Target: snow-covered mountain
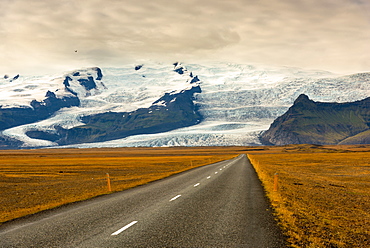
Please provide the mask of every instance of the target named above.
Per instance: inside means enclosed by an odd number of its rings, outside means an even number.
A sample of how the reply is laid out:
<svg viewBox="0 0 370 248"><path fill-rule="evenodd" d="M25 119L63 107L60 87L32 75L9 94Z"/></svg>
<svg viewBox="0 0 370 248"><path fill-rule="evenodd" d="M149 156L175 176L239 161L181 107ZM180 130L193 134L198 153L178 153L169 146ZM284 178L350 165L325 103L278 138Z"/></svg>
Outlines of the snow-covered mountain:
<svg viewBox="0 0 370 248"><path fill-rule="evenodd" d="M336 102L344 102L360 100L370 95L369 83L370 74L366 73L343 76L323 71L306 71L296 68L216 63L203 65L174 63L170 64L149 62L140 64L124 66L120 68L88 68L67 73L62 76L44 76L40 77L8 76L0 79L0 110L16 108L36 109L30 102L34 101L45 106L46 92L58 99L77 97L80 103L56 109L49 115L29 123L17 125L2 130L2 139L13 141L21 147L57 147L58 129L70 129L84 124L82 121L85 116L110 112L128 113L145 108L149 110L155 104L160 105L166 102L157 101L167 94L177 94L198 85L202 92L193 94L196 109L202 117L198 124L166 132L136 135L102 142L69 145L75 147L159 146L252 145L261 145L258 136L261 132L268 129L271 123L286 111L300 94L307 94L313 101ZM39 139L41 136L35 135L40 131L56 138Z"/></svg>

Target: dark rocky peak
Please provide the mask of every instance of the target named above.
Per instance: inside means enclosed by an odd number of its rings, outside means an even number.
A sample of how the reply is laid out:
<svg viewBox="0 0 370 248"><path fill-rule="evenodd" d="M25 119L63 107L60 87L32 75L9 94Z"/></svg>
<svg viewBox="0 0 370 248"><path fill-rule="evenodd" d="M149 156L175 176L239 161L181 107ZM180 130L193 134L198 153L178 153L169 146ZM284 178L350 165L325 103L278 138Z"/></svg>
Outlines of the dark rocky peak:
<svg viewBox="0 0 370 248"><path fill-rule="evenodd" d="M175 69L174 70L174 71L181 75L184 74L184 68L183 67L179 67Z"/></svg>
<svg viewBox="0 0 370 248"><path fill-rule="evenodd" d="M311 100L307 95L303 94L302 94L298 96L298 97L294 102L294 104L288 109L290 110L294 109L295 110L312 109L319 107L320 102L316 102Z"/></svg>
<svg viewBox="0 0 370 248"><path fill-rule="evenodd" d="M357 135L370 138L367 133L360 134L363 132L369 132L370 122L370 97L359 101L342 103L332 102L317 102L310 100L307 96L302 94L296 100L286 113L279 117L273 122L268 130L261 135L261 143L266 144L282 145L291 144L337 144L345 140L348 142L364 142L354 138L355 141L349 141L346 139L351 139Z"/></svg>
<svg viewBox="0 0 370 248"><path fill-rule="evenodd" d="M135 68L136 71L140 70L143 66L143 64L139 64L141 65L136 65Z"/></svg>
<svg viewBox="0 0 370 248"><path fill-rule="evenodd" d="M17 80L20 76L18 73L17 75L13 77L10 81L11 82Z"/></svg>
<svg viewBox="0 0 370 248"><path fill-rule="evenodd" d="M310 97L306 96L308 95L302 94L298 96L298 97L294 102L293 106L291 106L296 108L294 109L306 109L315 108L319 107L320 104L324 104L326 103L316 102L308 98Z"/></svg>
<svg viewBox="0 0 370 248"><path fill-rule="evenodd" d="M84 69L72 72L68 76L72 79L87 78L85 77L91 76L97 80L102 80L103 76L102 70L98 67L91 67L93 68Z"/></svg>
<svg viewBox="0 0 370 248"><path fill-rule="evenodd" d="M195 77L191 71L189 74L190 80L187 81L191 84L201 81L200 80L197 75Z"/></svg>
<svg viewBox="0 0 370 248"><path fill-rule="evenodd" d="M191 84L195 83L200 81L200 80L197 75L196 76L191 78L190 83Z"/></svg>
<svg viewBox="0 0 370 248"><path fill-rule="evenodd" d="M81 83L80 84L80 85L84 86L84 88L88 91L96 88L97 87L93 77L91 76L90 75L87 79L83 78L76 80Z"/></svg>
<svg viewBox="0 0 370 248"><path fill-rule="evenodd" d="M312 102L312 100L310 100L308 96L304 94L299 95L298 98L294 101L294 105L295 104L302 102L303 103Z"/></svg>
<svg viewBox="0 0 370 248"><path fill-rule="evenodd" d="M96 71L97 75L96 80L102 80L103 74L102 75L102 70L98 67L93 67L95 68L91 68L95 71Z"/></svg>
<svg viewBox="0 0 370 248"><path fill-rule="evenodd" d="M32 100L30 104L34 110L38 110L43 109L43 111L46 111L51 113L56 111L64 107L79 106L80 104L78 97L74 96L65 96L61 98L58 98L55 93L51 91L47 91L46 96L45 94L45 99L41 101L33 100Z"/></svg>
<svg viewBox="0 0 370 248"><path fill-rule="evenodd" d="M175 91L168 93L164 93L166 94L154 102L153 103L152 105L163 105L167 106L171 103L177 101L177 99L182 99L186 98L188 100L192 100L195 93L201 93L201 89L199 85L195 86L194 86L189 89L185 89L180 91L181 92Z"/></svg>
<svg viewBox="0 0 370 248"><path fill-rule="evenodd" d="M54 92L48 91L47 92L45 96L47 98L56 98L56 96Z"/></svg>
<svg viewBox="0 0 370 248"><path fill-rule="evenodd" d="M79 106L80 105L80 101L78 97L74 95L69 96L57 97L56 93L49 91L48 90L45 96L45 99L41 101L33 100L32 100L30 104L34 112L33 114L37 116L38 117L34 117L41 120L48 117L57 111L62 108L75 106Z"/></svg>
<svg viewBox="0 0 370 248"><path fill-rule="evenodd" d="M181 65L181 63L177 62L173 64L174 66L174 71L181 75L185 73L186 71L187 73L187 70L185 66Z"/></svg>
<svg viewBox="0 0 370 248"><path fill-rule="evenodd" d="M4 79L8 79L9 77L9 75L4 75Z"/></svg>
<svg viewBox="0 0 370 248"><path fill-rule="evenodd" d="M102 89L107 89L103 82L102 83L103 74L101 69L97 67L93 67L91 68L83 69L72 72L66 75L63 84L65 86L65 90L69 92L75 96L84 97L95 95L100 93Z"/></svg>
<svg viewBox="0 0 370 248"><path fill-rule="evenodd" d="M70 85L69 81L72 81L72 78L68 76L67 75L63 82L63 84L67 87L71 86Z"/></svg>

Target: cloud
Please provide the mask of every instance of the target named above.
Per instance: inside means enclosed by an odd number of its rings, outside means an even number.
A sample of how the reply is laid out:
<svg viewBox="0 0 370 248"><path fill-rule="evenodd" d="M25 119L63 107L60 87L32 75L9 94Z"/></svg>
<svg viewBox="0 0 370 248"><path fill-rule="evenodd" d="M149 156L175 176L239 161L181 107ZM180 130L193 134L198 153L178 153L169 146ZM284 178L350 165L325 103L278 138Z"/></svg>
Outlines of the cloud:
<svg viewBox="0 0 370 248"><path fill-rule="evenodd" d="M369 67L369 51L370 33L363 31L370 28L368 1L356 0L262 0L258 1L248 0L189 0L185 1L175 0L138 1L130 0L89 0L83 1L61 0L0 0L0 8L3 13L0 18L0 53L6 65L0 65L0 73L27 69L34 71L49 70L52 66L56 70L69 67L83 67L92 65L105 66L114 66L142 58L178 60L186 59L196 63L199 59L224 60L246 63L256 62L309 67L338 70L364 70Z"/></svg>

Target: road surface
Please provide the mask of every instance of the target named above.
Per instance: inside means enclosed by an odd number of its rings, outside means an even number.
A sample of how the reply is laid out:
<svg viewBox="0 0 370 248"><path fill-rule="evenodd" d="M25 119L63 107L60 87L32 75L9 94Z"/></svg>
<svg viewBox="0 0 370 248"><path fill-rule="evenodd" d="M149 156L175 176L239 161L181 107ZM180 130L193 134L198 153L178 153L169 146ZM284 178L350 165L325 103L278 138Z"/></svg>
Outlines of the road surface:
<svg viewBox="0 0 370 248"><path fill-rule="evenodd" d="M256 174L244 154L232 160L224 161L198 168L151 183L121 192L70 205L6 223L0 226L0 247L251 247L256 248L279 247L286 247L284 238L274 219L272 212Z"/></svg>

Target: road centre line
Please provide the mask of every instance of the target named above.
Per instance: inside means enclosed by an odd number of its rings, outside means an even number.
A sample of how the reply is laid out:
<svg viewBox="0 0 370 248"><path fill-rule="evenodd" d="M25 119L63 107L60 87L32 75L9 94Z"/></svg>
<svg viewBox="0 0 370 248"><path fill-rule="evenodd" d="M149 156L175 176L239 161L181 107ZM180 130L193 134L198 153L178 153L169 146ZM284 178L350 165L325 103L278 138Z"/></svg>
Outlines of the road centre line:
<svg viewBox="0 0 370 248"><path fill-rule="evenodd" d="M200 185L200 183L198 183L193 186L196 187Z"/></svg>
<svg viewBox="0 0 370 248"><path fill-rule="evenodd" d="M207 179L210 179L211 177L212 176L208 176Z"/></svg>
<svg viewBox="0 0 370 248"><path fill-rule="evenodd" d="M219 173L217 172L216 170L215 174Z"/></svg>
<svg viewBox="0 0 370 248"><path fill-rule="evenodd" d="M130 227L137 223L139 221L134 221L128 224L122 228L111 234L111 236L114 236L119 234Z"/></svg>
<svg viewBox="0 0 370 248"><path fill-rule="evenodd" d="M180 195L178 195L169 200L172 201L173 201L182 196Z"/></svg>

